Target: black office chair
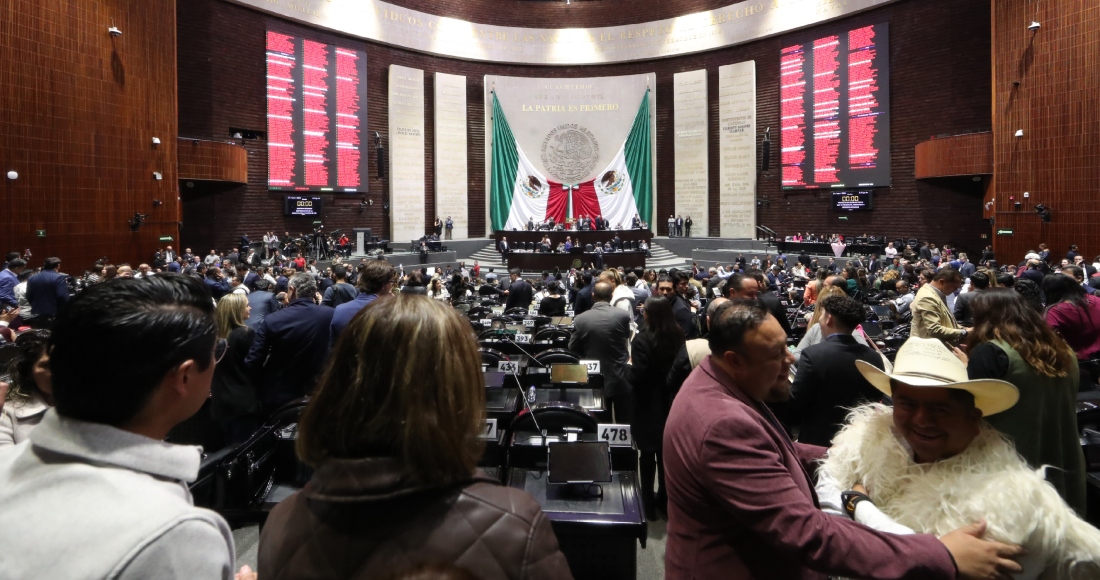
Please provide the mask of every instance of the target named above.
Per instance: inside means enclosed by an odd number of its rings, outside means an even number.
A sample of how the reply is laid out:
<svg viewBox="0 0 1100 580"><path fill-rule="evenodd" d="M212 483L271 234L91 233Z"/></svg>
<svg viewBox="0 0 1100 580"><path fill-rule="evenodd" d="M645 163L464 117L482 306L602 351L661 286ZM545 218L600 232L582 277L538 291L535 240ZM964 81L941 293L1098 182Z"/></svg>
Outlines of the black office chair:
<svg viewBox="0 0 1100 580"><path fill-rule="evenodd" d="M571 403L559 401L553 401L532 406L530 411L525 407L518 413L509 426L505 440L511 445L515 443L514 438L515 432L540 432L535 423L550 435L566 433L565 428L580 429L582 433L597 433L598 427L598 421L591 413L578 405Z"/></svg>
<svg viewBox="0 0 1100 580"><path fill-rule="evenodd" d="M533 242L525 242L525 247L528 252L533 252L535 248L535 246Z"/></svg>
<svg viewBox="0 0 1100 580"><path fill-rule="evenodd" d="M482 347L479 350L483 364L486 364L495 369L497 363L511 360L508 356L498 350Z"/></svg>
<svg viewBox="0 0 1100 580"><path fill-rule="evenodd" d="M528 311L525 307L512 307L504 312L504 316L514 316L518 315L524 317L527 315Z"/></svg>
<svg viewBox="0 0 1100 580"><path fill-rule="evenodd" d="M540 329L534 336L532 340L539 341L563 342L567 344L572 334L569 329L554 327Z"/></svg>
<svg viewBox="0 0 1100 580"><path fill-rule="evenodd" d="M479 333L477 339L479 342L486 340L491 340L495 339L502 340L507 333L504 329L497 329L489 328L491 329L484 330Z"/></svg>
<svg viewBox="0 0 1100 580"><path fill-rule="evenodd" d="M556 348L547 350L535 355L534 359L543 365L548 366L552 364L579 364L580 360L579 356L568 350L563 348Z"/></svg>
<svg viewBox="0 0 1100 580"><path fill-rule="evenodd" d="M486 318L490 318L492 315L491 309L484 306L474 306L467 313L468 318L476 322Z"/></svg>
<svg viewBox="0 0 1100 580"><path fill-rule="evenodd" d="M586 244L585 248L585 252L589 253L594 252L594 246L591 244Z"/></svg>

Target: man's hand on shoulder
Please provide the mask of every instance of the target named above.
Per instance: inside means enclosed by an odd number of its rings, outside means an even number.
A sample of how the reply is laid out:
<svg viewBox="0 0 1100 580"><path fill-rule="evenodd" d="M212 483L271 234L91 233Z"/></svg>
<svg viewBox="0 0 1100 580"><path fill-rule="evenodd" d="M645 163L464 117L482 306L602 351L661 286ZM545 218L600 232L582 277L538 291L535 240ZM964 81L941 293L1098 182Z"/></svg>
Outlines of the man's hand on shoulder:
<svg viewBox="0 0 1100 580"><path fill-rule="evenodd" d="M958 570L958 578L964 580L1010 580L1013 574L1022 572L1023 568L1016 560L1024 555L1024 548L1017 546L980 539L985 533L987 526L985 520L953 531L943 536L940 540L950 552Z"/></svg>

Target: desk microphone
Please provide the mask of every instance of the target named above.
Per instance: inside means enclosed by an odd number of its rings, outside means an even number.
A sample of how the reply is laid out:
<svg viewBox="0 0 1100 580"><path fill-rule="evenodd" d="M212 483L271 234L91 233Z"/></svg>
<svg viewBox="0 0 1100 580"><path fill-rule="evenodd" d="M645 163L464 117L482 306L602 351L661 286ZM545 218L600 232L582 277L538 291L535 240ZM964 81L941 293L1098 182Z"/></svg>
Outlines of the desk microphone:
<svg viewBox="0 0 1100 580"><path fill-rule="evenodd" d="M502 339L512 344L524 354L529 357L530 360L538 364L544 368L550 368L545 364L540 361L534 356L518 345L520 344L514 341L513 335L509 334L504 334Z"/></svg>
<svg viewBox="0 0 1100 580"><path fill-rule="evenodd" d="M525 407L528 411L536 428L543 439L541 445L546 445L546 440L545 439L547 435L546 431L541 429L534 414L533 410L522 388L522 385L515 370L518 365L512 365L511 372L516 381L517 389L519 390L520 398L523 402Z"/></svg>

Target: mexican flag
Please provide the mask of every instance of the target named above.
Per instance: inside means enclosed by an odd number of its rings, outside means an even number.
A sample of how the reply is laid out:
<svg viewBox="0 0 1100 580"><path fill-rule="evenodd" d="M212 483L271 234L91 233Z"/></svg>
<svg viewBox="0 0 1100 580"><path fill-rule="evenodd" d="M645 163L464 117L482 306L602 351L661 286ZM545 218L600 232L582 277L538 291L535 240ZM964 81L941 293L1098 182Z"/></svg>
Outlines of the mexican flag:
<svg viewBox="0 0 1100 580"><path fill-rule="evenodd" d="M651 222L653 189L649 94L647 89L626 139L609 165L593 180L574 185L571 197L569 186L550 181L534 168L516 141L495 93L493 99L492 165L490 190L491 224L494 231L525 229L529 218L537 223L552 217L559 223L581 215L606 218L614 229L631 227L632 220L637 214L643 222Z"/></svg>

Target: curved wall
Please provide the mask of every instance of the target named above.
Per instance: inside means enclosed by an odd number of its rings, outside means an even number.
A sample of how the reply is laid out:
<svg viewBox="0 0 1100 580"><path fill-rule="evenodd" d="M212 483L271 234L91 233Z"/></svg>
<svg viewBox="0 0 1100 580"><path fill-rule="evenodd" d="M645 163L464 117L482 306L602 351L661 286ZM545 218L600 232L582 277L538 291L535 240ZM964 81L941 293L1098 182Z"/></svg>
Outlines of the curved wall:
<svg viewBox="0 0 1100 580"><path fill-rule="evenodd" d="M758 211L758 222L781 232L807 231L908 235L977 248L979 232L989 230L981 218L981 184L918 182L914 176L914 146L932 136L991 128L989 0L904 0L804 31L704 53L643 62L584 66L532 66L466 61L432 56L354 39L286 22L223 0L194 0L178 7L179 38L180 136L228 139L230 127L266 131L264 41L268 24L320 41L364 48L368 56L368 131L387 132L387 69L391 63L425 70L425 94L432 95L432 72L442 72L467 76L469 215L471 237L485 234L484 125L483 76L487 74L541 77L577 77L656 73L657 169L658 215L670 214L673 206L672 115L674 73L706 68L709 81L709 214L718 216L718 66L748 60L757 61L757 129L778 128L779 52L783 45L865 24L891 22L892 188L876 197L874 211L852 215L843 223L829 208L829 198L808 193L781 193L777 169L758 179L758 199L767 201ZM267 192L266 143L248 140L250 184L239 187L212 186L184 192L184 242L200 248L231 244L244 230L254 237L267 229L295 231L309 227L309 220L284 218L280 194ZM381 210L387 187L377 176L372 156L369 197L376 203L360 214L359 198L325 194L324 220L327 228L370 227L387 234L388 222ZM500 6L517 6L553 21L556 9L537 2L493 2L477 0L469 6L493 6L477 20L506 16ZM429 194L424 216L426 229L434 217L434 151L426 148L425 187ZM444 3L401 0L409 7L458 10L465 0L448 0ZM567 7L604 18L603 2L580 2ZM433 143L433 105L428 98L425 108L425 143ZM697 3L661 3L661 11L675 4L677 13L694 10ZM562 26L573 23L533 21L524 24ZM712 220L708 232L717 236L719 223ZM646 20L635 9L628 21Z"/></svg>

